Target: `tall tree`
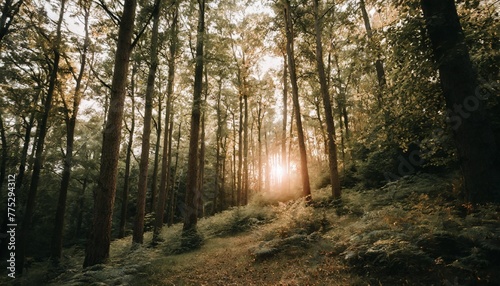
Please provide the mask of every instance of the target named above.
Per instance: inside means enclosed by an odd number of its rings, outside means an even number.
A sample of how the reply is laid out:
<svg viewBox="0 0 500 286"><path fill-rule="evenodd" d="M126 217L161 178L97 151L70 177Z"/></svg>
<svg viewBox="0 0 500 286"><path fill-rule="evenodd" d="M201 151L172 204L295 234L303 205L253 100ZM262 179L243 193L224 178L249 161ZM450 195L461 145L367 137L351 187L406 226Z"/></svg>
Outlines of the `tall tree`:
<svg viewBox="0 0 500 286"><path fill-rule="evenodd" d="M288 65L286 51L284 51L283 54L283 115L282 119L283 123L282 125L281 142L281 164L285 169L285 173L288 175L289 168L287 158L287 151L286 146L287 136L286 132L287 128L288 104ZM283 180L283 182L283 188L285 185Z"/></svg>
<svg viewBox="0 0 500 286"><path fill-rule="evenodd" d="M114 67L111 89L110 108L108 112L102 147L100 171L96 188L94 192L94 209L91 229L91 233L88 240L84 265L86 267L106 262L109 257L109 251L111 235L111 223L116 190L117 176L121 131L125 97L125 91L129 66L129 59L132 49L132 39L134 27L137 0L125 0L123 6L123 11L119 26L117 46L115 54Z"/></svg>
<svg viewBox="0 0 500 286"><path fill-rule="evenodd" d="M81 6L83 13L85 37L80 57L80 66L77 74L71 70L75 81L75 86L72 98L70 103L63 95L62 100L64 107L64 118L66 125L66 147L62 177L56 213L54 231L51 246L51 257L55 262L59 262L62 254L64 219L66 211L66 207L67 195L71 176L73 161L73 155L75 131L80 104L82 98L83 84L83 78L86 71L87 57L87 53L90 45L89 30L90 6L92 1L82 1Z"/></svg>
<svg viewBox="0 0 500 286"><path fill-rule="evenodd" d="M163 225L167 197L170 184L170 168L172 155L171 153L172 127L173 117L171 116L174 86L176 66L176 58L178 46L178 2L176 1L172 10L172 22L169 33L170 33L169 59L168 64L167 87L167 101L165 119L162 162L161 168L160 185L158 201L156 208L153 235L153 244L157 242L159 238L159 234Z"/></svg>
<svg viewBox="0 0 500 286"><path fill-rule="evenodd" d="M441 86L448 110L448 114L457 148L459 160L464 181L464 186L467 200L473 203L477 203L500 199L499 168L499 151L490 122L485 111L485 98L481 98L481 93L477 92L479 84L471 62L463 31L457 13L456 7L453 0L421 0L421 5L433 51L439 72Z"/></svg>
<svg viewBox="0 0 500 286"><path fill-rule="evenodd" d="M202 93L203 85L202 83L203 79L204 53L203 54L204 46L205 20L205 0L198 0L199 12L196 47L195 70L193 100L191 116L190 139L189 147L188 164L187 176L189 179L186 188L186 195L183 231L186 232L195 230L197 222L197 204L199 199L200 193L197 188L198 178L198 162L197 158L198 152L200 126Z"/></svg>
<svg viewBox="0 0 500 286"><path fill-rule="evenodd" d="M320 89L325 112L325 119L327 127L328 154L330 174L330 179L332 190L332 195L334 199L339 199L341 195L341 188L340 184L337 160L337 150L335 140L335 129L331 103L327 83L323 58L322 35L322 24L319 12L319 0L313 0L314 9L316 48L316 61L320 85Z"/></svg>
<svg viewBox="0 0 500 286"><path fill-rule="evenodd" d="M162 107L164 96L160 94L158 97L158 112L157 119L153 122L155 123L156 135L155 149L154 154L155 154L154 159L153 169L151 177L151 195L149 207L148 212L154 212L156 208L157 200L158 176L159 163L161 142L162 126L161 127L162 121L162 114L163 110ZM161 94L161 88L159 88L160 92Z"/></svg>
<svg viewBox="0 0 500 286"><path fill-rule="evenodd" d="M128 132L128 139L126 151L125 166L124 176L123 187L121 195L121 203L120 214L119 229L118 238L122 238L125 236L125 232L127 219L128 204L128 200L130 188L130 179L131 161L134 138L135 126L135 85L136 65L134 65L132 69L131 82L131 92L130 96L131 100L131 123L129 128L125 121L125 127Z"/></svg>
<svg viewBox="0 0 500 286"><path fill-rule="evenodd" d="M36 145L35 158L29 191L23 221L20 230L20 243L17 254L18 268L19 273L22 274L25 260L25 254L29 231L34 213L35 207L35 201L42 167L43 157L43 152L48 126L48 120L51 110L57 82L59 65L61 54L60 48L62 37L62 29L66 0L61 0L59 10L59 15L56 26L56 36L52 44L51 49L54 57L50 74L49 84L45 101L43 114L38 127L39 132L37 144Z"/></svg>
<svg viewBox="0 0 500 286"><path fill-rule="evenodd" d="M311 191L309 179L309 173L307 163L307 154L304 137L301 115L299 99L295 60L294 49L294 33L291 9L290 0L284 0L284 5L283 9L285 21L286 43L286 48L288 60L288 67L290 74L290 79L292 87L292 95L295 117L297 128L298 139L300 155L303 195L307 200L311 200Z"/></svg>
<svg viewBox="0 0 500 286"><path fill-rule="evenodd" d="M149 159L150 149L150 141L152 117L154 87L155 87L156 72L158 65L158 41L160 14L159 12L160 8L161 0L156 0L153 12L153 23L151 43L150 49L151 49L150 59L151 61L149 69L145 98L145 108L141 150L141 155L139 167L139 177L136 214L133 233L133 243L143 244L144 220L146 205L147 182L148 176Z"/></svg>

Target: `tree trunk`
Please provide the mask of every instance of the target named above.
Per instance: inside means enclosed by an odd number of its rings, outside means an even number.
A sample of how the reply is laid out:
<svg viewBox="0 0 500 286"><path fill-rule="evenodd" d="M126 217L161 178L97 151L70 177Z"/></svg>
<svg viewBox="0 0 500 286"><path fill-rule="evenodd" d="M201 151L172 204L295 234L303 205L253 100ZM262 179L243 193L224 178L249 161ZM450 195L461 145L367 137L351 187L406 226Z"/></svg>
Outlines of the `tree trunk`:
<svg viewBox="0 0 500 286"><path fill-rule="evenodd" d="M285 0L284 14L285 20L285 26L287 42L286 48L288 57L290 77L292 88L292 96L297 128L300 157L303 194L307 201L311 201L311 193L308 168L307 163L307 155L302 124L299 100L297 78L295 65L294 48L294 35L290 7L290 0Z"/></svg>
<svg viewBox="0 0 500 286"><path fill-rule="evenodd" d="M135 64L132 71L131 80L131 88L132 92L131 96L132 106L131 115L132 119L129 134L126 153L125 168L124 181L121 200L121 205L120 218L119 231L118 238L124 238L125 234L128 206L128 196L130 189L130 179L131 159L135 128L135 77L137 68Z"/></svg>
<svg viewBox="0 0 500 286"><path fill-rule="evenodd" d="M79 195L78 201L77 204L77 216L75 232L75 237L78 238L82 235L82 230L81 232L83 222L84 206L85 199L84 196L87 188L88 182L88 178L86 175L85 177L82 184L82 189Z"/></svg>
<svg viewBox="0 0 500 286"><path fill-rule="evenodd" d="M151 195L148 212L151 213L156 210L157 198L158 176L159 161L160 153L161 137L162 127L161 129L162 117L161 115L162 111L162 100L159 100L158 115L156 123L156 138L154 155L154 163L151 180Z"/></svg>
<svg viewBox="0 0 500 286"><path fill-rule="evenodd" d="M341 195L341 190L338 170L337 155L337 150L335 140L335 129L331 103L326 80L323 58L323 52L321 36L322 32L322 25L319 14L319 0L314 0L315 31L316 35L316 60L321 91L325 113L325 120L327 127L328 155L329 159L330 179L332 190L332 195L334 199L340 199Z"/></svg>
<svg viewBox="0 0 500 286"><path fill-rule="evenodd" d="M283 55L284 68L283 66L283 118L281 145L281 163L283 168L285 168L286 173L288 173L289 163L287 159L286 145L287 137L286 131L287 127L288 99L288 76L287 78L288 72L286 52Z"/></svg>
<svg viewBox="0 0 500 286"><path fill-rule="evenodd" d="M58 201L55 219L55 225L52 239L51 250L51 259L57 263L60 261L62 254L63 241L64 221L66 210L67 194L70 183L73 161L74 137L78 113L82 95L81 93L82 85L82 80L85 72L87 59L87 54L89 43L89 32L90 2L88 2L84 4L88 6L82 8L84 9L84 22L85 38L81 56L80 70L76 79L76 85L74 90L72 110L68 110L67 104L65 104L66 135L66 149L61 184Z"/></svg>
<svg viewBox="0 0 500 286"><path fill-rule="evenodd" d="M146 200L148 176L149 159L150 151L150 141L152 117L154 87L155 87L156 72L158 64L158 36L160 15L159 10L160 10L161 0L157 0L153 12L153 23L151 45L150 47L151 51L151 63L148 74L147 84L145 98L145 106L144 121L141 148L141 156L139 166L139 175L137 201L137 210L134 223L133 238L133 243L143 244L144 221L146 206Z"/></svg>
<svg viewBox="0 0 500 286"><path fill-rule="evenodd" d="M223 124L225 124L222 119L221 109L222 91L222 85L223 81L221 76L218 81L218 85L216 107L217 124L216 139L216 161L214 189L214 195L212 204L213 204L212 210L212 214L215 214L217 211L217 199L221 190L220 185L221 177L221 173L223 177L224 172L222 171L221 160L222 138Z"/></svg>
<svg viewBox="0 0 500 286"><path fill-rule="evenodd" d="M239 108L238 141L238 159L237 182L237 192L236 194L237 206L241 205L242 198L243 180L242 174L243 160L243 125L244 109L243 98L240 94L239 99Z"/></svg>
<svg viewBox="0 0 500 286"><path fill-rule="evenodd" d="M466 198L469 202L476 203L486 202L500 199L499 176L500 171L498 167L499 154L497 145L485 108L487 98L481 92L475 71L473 69L462 29L453 0L422 0L421 4L434 55L437 63L443 93L448 111L448 122L451 126L458 151L458 155L464 182Z"/></svg>
<svg viewBox="0 0 500 286"><path fill-rule="evenodd" d="M198 218L204 217L204 180L205 158L205 147L206 149L205 140L206 135L205 130L205 111L202 111L201 122L200 148L199 155L199 167L198 172L199 170L198 179L198 189L200 193L198 200Z"/></svg>
<svg viewBox="0 0 500 286"><path fill-rule="evenodd" d="M43 150L48 127L48 118L50 114L54 94L57 82L58 72L60 57L60 47L62 35L61 31L65 8L66 0L61 0L60 5L59 17L57 22L56 37L52 47L52 51L54 54L52 69L50 73L49 85L44 105L44 111L39 124L39 132L38 140L36 145L35 158L31 180L23 221L20 229L18 253L16 253L18 264L16 267L20 275L23 272L28 235L31 228L31 224L35 209L35 202L43 160Z"/></svg>
<svg viewBox="0 0 500 286"><path fill-rule="evenodd" d="M25 175L28 156L28 152L31 138L31 132L33 128L35 120L35 115L37 112L35 109L31 114L26 126L26 131L25 131L23 147L21 153L20 157L19 174L16 179L17 179L16 184L16 188L21 190L23 186L24 180L24 175ZM33 101L36 105L42 89L39 87L37 92ZM32 147L35 148L35 143Z"/></svg>
<svg viewBox="0 0 500 286"><path fill-rule="evenodd" d="M242 205L247 205L248 201L249 181L249 163L248 154L249 150L248 141L249 141L248 136L248 97L246 89L245 92L243 97L244 105L244 113L243 130L244 134L243 143L243 176L242 181L243 179L242 194L242 202L241 200ZM244 88L246 88L246 83Z"/></svg>
<svg viewBox="0 0 500 286"><path fill-rule="evenodd" d="M171 149L173 118L171 115L175 76L175 69L176 67L175 60L177 52L177 40L178 6L176 3L173 12L172 24L170 32L171 41L169 51L170 60L168 63L167 88L167 102L165 118L163 149L160 183L160 187L157 206L156 207L153 235L153 244L159 240L159 235L163 225L167 197L170 187L171 178L170 174L171 156L172 158Z"/></svg>
<svg viewBox="0 0 500 286"><path fill-rule="evenodd" d="M171 180L172 184L170 191L170 199L169 210L168 225L169 227L173 225L175 212L176 208L176 191L175 184L177 176L178 165L179 159L179 153L180 145L181 131L182 123L179 123L178 135L176 143L176 153L175 162L173 170L173 176L168 180ZM173 121L171 121L170 128L170 134L169 136L170 140L169 145L169 153L171 153L172 147Z"/></svg>
<svg viewBox="0 0 500 286"><path fill-rule="evenodd" d="M94 210L90 236L87 243L85 260L83 266L88 267L96 264L105 263L109 257L112 217L114 203L116 190L117 176L117 172L123 115L128 71L129 67L129 59L132 49L132 37L134 28L136 4L136 0L124 0L123 11L119 27L117 46L115 57L111 91L110 106L107 117L106 126L104 132L101 156L101 163L100 172L97 183L97 187L94 194Z"/></svg>
<svg viewBox="0 0 500 286"><path fill-rule="evenodd" d="M192 231L196 229L197 219L197 204L200 194L199 190L197 189L198 175L198 164L197 160L199 140L201 109L201 97L203 86L203 76L204 56L203 52L205 27L205 0L198 0L199 8L199 17L197 33L196 53L195 76L193 96L193 101L191 119L190 138L188 162L186 194L184 214L184 219L183 232Z"/></svg>
<svg viewBox="0 0 500 286"><path fill-rule="evenodd" d="M232 116L233 136L234 140L233 141L233 146L232 167L232 181L231 204L232 206L237 205L238 205L238 194L239 190L238 183L237 183L239 179L238 174L236 162L236 158L237 154L236 149L236 120L234 112L232 112Z"/></svg>
<svg viewBox="0 0 500 286"><path fill-rule="evenodd" d="M265 113L262 110L262 99L258 101L257 120L257 158L258 162L257 167L258 172L257 191L259 193L261 193L263 177L262 170L263 170L262 157L262 141L261 137L262 127L262 123L263 117L262 119L261 114Z"/></svg>

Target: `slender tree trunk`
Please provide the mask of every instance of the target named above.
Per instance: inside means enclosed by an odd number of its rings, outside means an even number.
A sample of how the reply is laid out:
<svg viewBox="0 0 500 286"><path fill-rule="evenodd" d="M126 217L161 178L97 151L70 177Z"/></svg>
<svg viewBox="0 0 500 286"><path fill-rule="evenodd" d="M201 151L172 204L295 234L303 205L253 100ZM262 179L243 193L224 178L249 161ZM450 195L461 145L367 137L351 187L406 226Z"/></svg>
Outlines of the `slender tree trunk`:
<svg viewBox="0 0 500 286"><path fill-rule="evenodd" d="M498 175L500 171L498 167L499 153L497 143L485 110L487 97L481 93L476 73L473 68L465 41L464 35L453 0L421 0L421 4L434 55L437 63L443 93L448 110L448 122L451 126L457 147L467 200L473 203L477 203L500 200L500 179Z"/></svg>
<svg viewBox="0 0 500 286"><path fill-rule="evenodd" d="M157 0L153 12L153 24L151 44L151 63L148 74L147 84L145 98L145 106L144 121L141 148L141 156L139 166L139 175L137 201L137 209L134 223L133 238L133 243L143 244L144 225L144 221L146 206L146 202L148 175L150 148L150 141L152 117L154 87L155 87L156 72L158 64L158 36L160 15L159 10L160 10L161 0Z"/></svg>
<svg viewBox="0 0 500 286"><path fill-rule="evenodd" d="M213 204L212 214L215 214L217 211L217 199L221 190L220 186L221 174L224 174L222 170L221 161L222 137L223 126L224 122L222 120L221 108L222 92L222 85L223 81L221 76L218 81L218 86L216 106L217 125L216 138L216 161L214 189L214 195L212 204Z"/></svg>
<svg viewBox="0 0 500 286"><path fill-rule="evenodd" d="M197 189L198 173L198 164L197 160L199 139L201 108L201 97L203 85L203 76L204 56L203 51L204 45L205 23L205 0L198 0L199 8L199 17L197 33L196 53L195 76L193 96L193 101L191 119L190 138L187 176L188 180L186 188L186 194L183 232L196 230L197 219L197 204L200 194L200 190Z"/></svg>
<svg viewBox="0 0 500 286"><path fill-rule="evenodd" d="M231 201L232 199L231 205L233 206L237 205L237 201L238 196L237 194L239 191L237 180L239 180L239 178L237 172L236 158L237 154L236 149L236 120L234 112L232 112L233 140L233 146L232 167L232 184Z"/></svg>
<svg viewBox="0 0 500 286"><path fill-rule="evenodd" d="M243 179L242 194L242 202L241 200L242 205L246 205L248 202L249 180L249 163L248 155L249 151L248 134L249 130L248 125L248 97L246 89L246 83L245 86L245 91L243 99L244 103L244 113L243 130L244 134L243 143L243 176L242 181Z"/></svg>
<svg viewBox="0 0 500 286"><path fill-rule="evenodd" d="M270 189L270 177L271 173L269 148L268 143L267 136L267 132L264 133L265 148L265 152L267 160L266 161L265 185L264 186L265 192L268 192ZM284 192L284 187L285 185L283 180L283 182L282 187ZM281 159L284 161L286 161L286 157L285 159ZM285 169L286 171L286 166Z"/></svg>
<svg viewBox="0 0 500 286"><path fill-rule="evenodd" d="M332 195L334 199L340 199L341 195L341 190L338 170L337 155L337 150L335 140L335 129L331 103L327 85L323 59L323 52L321 36L322 32L322 25L319 17L319 0L314 0L315 31L316 33L316 59L321 91L325 113L325 119L327 127L327 135L330 176L330 180L332 189Z"/></svg>
<svg viewBox="0 0 500 286"><path fill-rule="evenodd" d="M162 112L162 101L160 98L159 102L158 113L156 124L156 135L155 150L154 163L151 181L151 195L149 207L148 213L152 213L156 210L157 198L158 176L159 161L160 153L161 138L162 126L161 128L162 118L161 114Z"/></svg>
<svg viewBox="0 0 500 286"><path fill-rule="evenodd" d="M61 31L64 15L66 0L61 0L60 5L59 17L57 22L56 33L56 37L52 47L52 51L54 54L54 58L50 74L49 85L45 101L43 114L39 124L39 134L36 146L36 150L32 176L23 221L20 228L19 245L17 253L16 253L18 265L16 265L16 269L20 275L23 272L28 235L31 228L31 224L35 209L35 201L42 167L43 157L43 152L48 126L48 118L50 114L54 94L57 82L58 72L60 57L60 47L62 35Z"/></svg>
<svg viewBox="0 0 500 286"><path fill-rule="evenodd" d="M329 153L328 144L328 136L324 129L324 123L321 114L321 104L317 98L314 99L314 104L316 111L317 116L320 127L321 137L322 135L324 146L324 153L327 154Z"/></svg>
<svg viewBox="0 0 500 286"><path fill-rule="evenodd" d="M294 35L290 7L290 0L285 0L284 14L285 18L285 24L287 43L286 48L288 57L290 76L292 87L292 96L296 122L300 155L303 195L307 201L311 201L311 193L308 168L307 163L307 153L304 138L300 108L298 90L297 78L295 65L294 48Z"/></svg>
<svg viewBox="0 0 500 286"><path fill-rule="evenodd" d="M241 206L242 202L243 179L242 173L243 161L243 125L244 109L243 98L240 94L239 101L239 117L238 144L238 156L237 185L237 194L236 192L237 198L237 206Z"/></svg>
<svg viewBox="0 0 500 286"><path fill-rule="evenodd" d="M30 115L30 117L26 125L26 129L24 137L24 141L23 146L20 157L19 174L16 179L17 179L16 184L16 188L21 190L23 186L24 180L24 175L25 175L28 156L28 152L31 138L31 132L33 128L35 120L35 115L36 111L33 111ZM40 95L41 88L39 87L37 92L33 101L36 104Z"/></svg>
<svg viewBox="0 0 500 286"><path fill-rule="evenodd" d="M124 181L121 199L120 221L118 238L124 238L125 234L128 206L128 196L130 189L130 176L131 162L133 143L134 139L135 125L135 78L137 67L135 64L132 70L131 81L131 88L132 92L131 97L131 125L129 130L129 134L126 153L125 168Z"/></svg>
<svg viewBox="0 0 500 286"><path fill-rule="evenodd" d="M170 205L169 209L168 225L169 227L173 225L176 207L176 201L177 193L176 191L179 187L175 188L175 183L177 178L177 174L179 158L180 141L181 135L181 131L182 123L179 123L178 136L177 135L176 148L176 153L175 162L173 170L173 175L171 179L168 180L172 180L172 187L170 191ZM173 127L173 122L171 122L170 129L170 139L172 139ZM170 140L169 147L170 152L172 148L172 146L171 141Z"/></svg>
<svg viewBox="0 0 500 286"><path fill-rule="evenodd" d="M222 156L221 160L220 187L219 197L220 211L222 211L227 208L226 189L226 168L227 142L228 138L227 133L224 137L222 144Z"/></svg>
<svg viewBox="0 0 500 286"><path fill-rule="evenodd" d="M77 216L75 232L75 237L78 238L82 235L82 230L81 232L83 222L84 206L85 199L84 196L87 188L88 182L88 176L86 175L83 181L82 185L82 189L79 195L77 205Z"/></svg>
<svg viewBox="0 0 500 286"><path fill-rule="evenodd" d="M107 116L106 127L104 132L101 156L101 163L100 172L97 183L97 187L94 193L94 210L90 236L87 243L85 260L83 266L88 267L96 264L105 263L109 257L111 234L111 228L113 209L115 199L119 153L123 115L128 71L129 67L129 59L132 49L132 40L135 18L137 0L125 0L123 6L123 11L119 27L117 46L115 57L110 102L110 108Z"/></svg>
<svg viewBox="0 0 500 286"><path fill-rule="evenodd" d="M81 56L80 70L76 79L76 85L74 90L72 110L68 110L66 104L66 149L61 183L55 219L55 224L51 246L51 257L54 262L58 263L62 255L64 225L66 209L67 194L70 183L73 161L74 137L78 113L82 95L81 91L82 87L82 81L86 68L87 56L87 52L89 44L89 33L90 1L88 1L83 8L84 10L84 22L85 38Z"/></svg>
<svg viewBox="0 0 500 286"><path fill-rule="evenodd" d="M257 169L258 173L257 190L258 193L260 193L262 188L263 175L262 169L263 171L262 156L262 141L261 137L262 127L262 122L263 118L261 118L261 114L263 113L262 108L262 102L261 99L258 103L257 118L257 155L258 165Z"/></svg>
<svg viewBox="0 0 500 286"><path fill-rule="evenodd" d="M288 99L288 67L287 56L285 52L283 55L284 68L283 66L283 118L281 145L281 162L282 166L286 171L288 173L289 164L287 160L286 144L287 138L286 131L287 127Z"/></svg>
<svg viewBox="0 0 500 286"><path fill-rule="evenodd" d="M204 179L205 157L205 147L206 149L205 140L206 135L205 130L205 113L206 112L202 111L201 122L200 148L199 155L199 159L198 189L200 193L198 200L198 218L204 217Z"/></svg>
<svg viewBox="0 0 500 286"><path fill-rule="evenodd" d="M172 24L170 32L171 41L169 49L169 54L170 60L168 65L167 86L167 102L165 118L165 128L163 146L163 152L161 170L160 187L158 199L158 203L156 208L153 235L153 245L159 240L159 235L163 225L164 221L166 203L171 181L170 168L172 155L171 150L173 119L171 115L175 77L177 46L178 5L176 3L172 13L173 13Z"/></svg>

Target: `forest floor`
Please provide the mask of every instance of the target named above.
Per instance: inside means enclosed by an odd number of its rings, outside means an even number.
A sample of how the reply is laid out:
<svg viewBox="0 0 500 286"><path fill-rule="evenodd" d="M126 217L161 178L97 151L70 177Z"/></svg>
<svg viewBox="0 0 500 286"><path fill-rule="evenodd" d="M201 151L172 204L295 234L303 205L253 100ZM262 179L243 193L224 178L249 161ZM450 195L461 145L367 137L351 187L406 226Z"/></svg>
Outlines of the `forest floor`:
<svg viewBox="0 0 500 286"><path fill-rule="evenodd" d="M286 203L268 204L256 201L245 207L235 208L199 221L198 230L204 239L201 247L188 251L181 247L181 225L163 229L163 242L153 248L148 242L141 246L131 247L131 237L112 242L110 264L95 266L82 270L83 252L81 248L65 249L65 259L56 269L47 262L35 262L21 281L23 285L455 285L500 285L500 206L494 204L472 207L461 203L454 192L452 180L433 175L417 174L388 184L381 188L368 190L360 188L344 189L342 203L330 201L328 188L313 191L313 204L308 207L302 199ZM145 242L151 241L151 232L145 234Z"/></svg>

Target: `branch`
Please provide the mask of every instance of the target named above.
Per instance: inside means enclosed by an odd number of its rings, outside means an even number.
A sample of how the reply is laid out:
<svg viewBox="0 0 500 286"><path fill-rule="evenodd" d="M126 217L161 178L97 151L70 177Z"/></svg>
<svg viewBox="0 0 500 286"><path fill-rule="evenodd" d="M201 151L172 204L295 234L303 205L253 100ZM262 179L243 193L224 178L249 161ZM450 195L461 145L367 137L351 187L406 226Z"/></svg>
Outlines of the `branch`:
<svg viewBox="0 0 500 286"><path fill-rule="evenodd" d="M102 8L110 17L114 24L118 26L120 24L121 20L118 16L111 11L103 1L104 0L99 0L99 1L95 3Z"/></svg>
<svg viewBox="0 0 500 286"><path fill-rule="evenodd" d="M141 36L142 36L152 19L155 14L155 13L159 13L160 5L162 0L156 0L153 8L153 12L150 14L148 19L145 24L137 35L133 41L131 45L131 49L133 49L137 44ZM174 6L176 2L177 1L172 1L172 4L169 4L171 5L167 7L167 10Z"/></svg>
<svg viewBox="0 0 500 286"><path fill-rule="evenodd" d="M112 89L110 85L105 82L99 77L98 73L94 70L93 65L90 65L90 69L95 77L97 78L100 83L110 90Z"/></svg>

